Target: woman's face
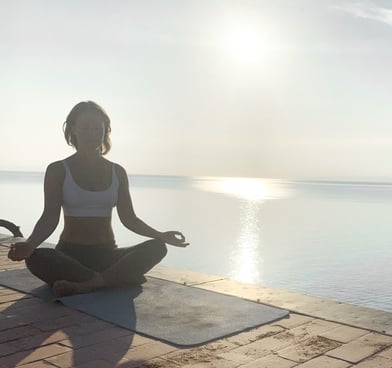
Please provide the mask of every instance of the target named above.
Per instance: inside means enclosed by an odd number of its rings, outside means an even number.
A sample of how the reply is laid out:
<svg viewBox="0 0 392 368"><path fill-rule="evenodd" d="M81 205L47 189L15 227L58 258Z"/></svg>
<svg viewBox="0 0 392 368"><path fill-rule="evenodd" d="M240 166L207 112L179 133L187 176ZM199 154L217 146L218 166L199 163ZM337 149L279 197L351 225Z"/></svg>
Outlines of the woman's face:
<svg viewBox="0 0 392 368"><path fill-rule="evenodd" d="M78 149L81 149L82 147L94 149L98 149L102 144L104 139L105 131L104 121L103 117L99 112L95 111L84 111L79 114L76 120L72 131L76 138Z"/></svg>

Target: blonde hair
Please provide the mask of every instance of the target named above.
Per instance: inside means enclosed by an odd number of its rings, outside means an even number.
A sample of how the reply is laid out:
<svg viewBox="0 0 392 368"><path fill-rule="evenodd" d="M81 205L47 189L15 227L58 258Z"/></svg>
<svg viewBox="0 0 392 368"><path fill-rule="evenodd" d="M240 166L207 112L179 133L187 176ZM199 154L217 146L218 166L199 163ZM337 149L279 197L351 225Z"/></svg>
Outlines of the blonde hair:
<svg viewBox="0 0 392 368"><path fill-rule="evenodd" d="M76 138L72 132L72 129L75 125L77 119L80 113L87 111L95 111L101 114L103 118L105 132L104 133L104 138L100 150L101 154L104 155L110 151L111 147L111 141L109 136L111 131L110 120L109 116L106 112L101 106L96 103L92 101L82 101L73 107L63 124L63 130L66 141L68 145L78 148Z"/></svg>

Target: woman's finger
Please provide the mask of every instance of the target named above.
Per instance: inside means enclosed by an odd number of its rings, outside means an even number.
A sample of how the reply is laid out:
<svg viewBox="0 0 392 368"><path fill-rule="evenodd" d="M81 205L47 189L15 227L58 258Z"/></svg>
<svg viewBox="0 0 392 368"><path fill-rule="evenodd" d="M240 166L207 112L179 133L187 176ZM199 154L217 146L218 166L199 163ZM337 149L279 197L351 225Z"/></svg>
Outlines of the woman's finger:
<svg viewBox="0 0 392 368"><path fill-rule="evenodd" d="M176 232L176 236L177 235L182 239L180 240L185 241L185 236L180 232Z"/></svg>

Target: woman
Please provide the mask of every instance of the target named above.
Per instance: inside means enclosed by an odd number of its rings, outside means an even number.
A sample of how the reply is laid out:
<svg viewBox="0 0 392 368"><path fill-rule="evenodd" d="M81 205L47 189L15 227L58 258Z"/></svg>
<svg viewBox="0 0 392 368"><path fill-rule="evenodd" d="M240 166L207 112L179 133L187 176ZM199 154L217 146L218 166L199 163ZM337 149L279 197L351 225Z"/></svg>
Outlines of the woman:
<svg viewBox="0 0 392 368"><path fill-rule="evenodd" d="M53 162L48 167L45 174L44 188L45 202L43 212L32 233L26 241L12 244L8 256L13 261L25 261L28 268L33 274L51 286L56 295L61 296L89 292L100 288L126 284L140 284L146 281L144 274L161 261L167 251L165 243L180 247L186 247L185 238L182 233L176 231L160 232L149 226L136 216L131 202L127 173L120 165L111 162L102 157L111 149L110 134L110 119L102 107L91 101L78 103L70 112L63 126L67 143L76 149L76 153L62 161ZM111 223L112 208L116 206L121 223L130 230L138 234L152 239L133 247L120 248L116 246ZM55 249L36 248L49 237L58 225L61 209L64 213L64 228Z"/></svg>

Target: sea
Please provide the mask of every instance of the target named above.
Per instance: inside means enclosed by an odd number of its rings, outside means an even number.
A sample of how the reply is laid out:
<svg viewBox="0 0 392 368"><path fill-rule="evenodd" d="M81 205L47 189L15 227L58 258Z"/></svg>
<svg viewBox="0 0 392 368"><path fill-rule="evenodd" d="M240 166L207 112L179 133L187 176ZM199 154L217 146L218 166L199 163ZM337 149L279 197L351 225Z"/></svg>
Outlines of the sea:
<svg viewBox="0 0 392 368"><path fill-rule="evenodd" d="M245 282L283 289L392 312L392 183L332 181L310 181L245 178L161 176L146 175L129 175L130 191L137 216L159 231L177 230L183 232L190 244L187 248L169 247L169 252L162 264L171 267L215 275ZM0 171L0 218L11 221L18 225L25 236L30 234L43 209L43 173ZM114 210L113 215L113 226L118 246L130 246L146 240L124 228ZM56 243L61 231L62 219L60 225L47 241ZM7 233L6 229L0 229L0 233Z"/></svg>

